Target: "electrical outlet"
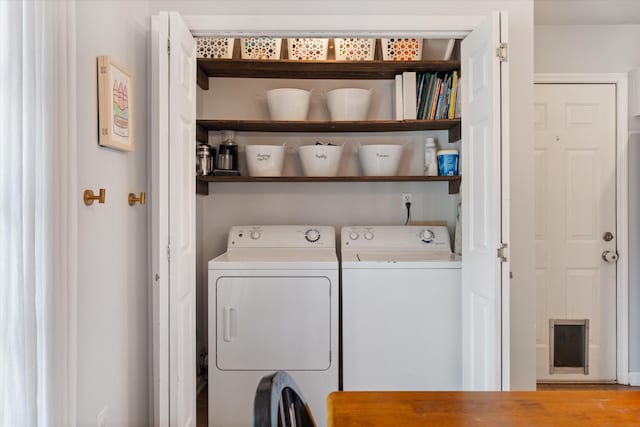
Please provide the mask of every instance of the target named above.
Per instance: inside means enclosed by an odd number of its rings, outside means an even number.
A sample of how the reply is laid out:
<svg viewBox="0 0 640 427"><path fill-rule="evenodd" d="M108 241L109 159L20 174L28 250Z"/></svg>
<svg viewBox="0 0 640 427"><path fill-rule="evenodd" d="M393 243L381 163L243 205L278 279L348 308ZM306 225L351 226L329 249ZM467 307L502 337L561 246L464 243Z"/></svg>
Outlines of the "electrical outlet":
<svg viewBox="0 0 640 427"><path fill-rule="evenodd" d="M107 427L107 422L108 408L104 407L97 415L96 417L97 427Z"/></svg>
<svg viewBox="0 0 640 427"><path fill-rule="evenodd" d="M405 207L406 205L406 203L413 203L413 194L411 193L402 193L402 206Z"/></svg>

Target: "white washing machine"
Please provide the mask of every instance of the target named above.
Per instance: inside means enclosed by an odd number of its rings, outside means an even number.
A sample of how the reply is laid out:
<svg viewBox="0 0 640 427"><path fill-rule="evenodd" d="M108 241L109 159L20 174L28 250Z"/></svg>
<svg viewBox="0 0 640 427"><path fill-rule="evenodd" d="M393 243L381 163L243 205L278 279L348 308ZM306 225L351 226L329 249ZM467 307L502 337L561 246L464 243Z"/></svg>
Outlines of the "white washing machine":
<svg viewBox="0 0 640 427"><path fill-rule="evenodd" d="M461 270L461 258L452 254L449 234L446 227L409 226L373 226L369 227L343 227L341 233L342 280L342 318L343 390L460 390L462 385Z"/></svg>
<svg viewBox="0 0 640 427"><path fill-rule="evenodd" d="M252 426L253 405L256 388L262 377L277 370L286 370L299 386L313 413L318 425L325 425L327 394L338 389L338 330L339 266L336 253L334 228L325 226L235 226L230 229L226 253L208 262L209 382L208 388L209 426Z"/></svg>

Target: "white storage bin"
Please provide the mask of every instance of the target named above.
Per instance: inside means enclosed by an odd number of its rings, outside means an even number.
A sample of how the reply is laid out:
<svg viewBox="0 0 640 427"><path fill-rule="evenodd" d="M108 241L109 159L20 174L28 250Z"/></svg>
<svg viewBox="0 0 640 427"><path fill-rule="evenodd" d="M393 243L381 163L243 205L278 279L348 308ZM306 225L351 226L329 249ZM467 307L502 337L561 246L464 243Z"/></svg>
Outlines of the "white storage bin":
<svg viewBox="0 0 640 427"><path fill-rule="evenodd" d="M311 92L306 90L293 88L280 88L267 91L267 101L271 120L282 121L302 121L306 120L308 114Z"/></svg>
<svg viewBox="0 0 640 427"><path fill-rule="evenodd" d="M367 119L372 93L372 89L349 88L341 88L327 92L327 104L330 115L332 121L362 121Z"/></svg>
<svg viewBox="0 0 640 427"><path fill-rule="evenodd" d="M303 171L305 176L330 177L336 176L339 168L343 150L343 146L327 145L319 145L309 145L299 147L299 153Z"/></svg>
<svg viewBox="0 0 640 427"><path fill-rule="evenodd" d="M281 38L259 37L252 37L250 38L241 38L241 58L244 59L267 60L280 60L282 40Z"/></svg>
<svg viewBox="0 0 640 427"><path fill-rule="evenodd" d="M229 59L233 58L234 38L212 37L196 37L197 55L198 58Z"/></svg>
<svg viewBox="0 0 640 427"><path fill-rule="evenodd" d="M375 38L335 38L334 40L335 56L336 60L345 61L352 61L373 60L375 52Z"/></svg>
<svg viewBox="0 0 640 427"><path fill-rule="evenodd" d="M250 176L263 177L277 177L282 176L282 171L284 163L285 145L248 145L245 147L248 171Z"/></svg>
<svg viewBox="0 0 640 427"><path fill-rule="evenodd" d="M359 156L362 169L365 176L396 176L402 155L403 149L403 145L379 144L372 144L359 147Z"/></svg>
<svg viewBox="0 0 640 427"><path fill-rule="evenodd" d="M288 50L288 56L289 60L327 60L328 43L328 39L324 38L287 38Z"/></svg>

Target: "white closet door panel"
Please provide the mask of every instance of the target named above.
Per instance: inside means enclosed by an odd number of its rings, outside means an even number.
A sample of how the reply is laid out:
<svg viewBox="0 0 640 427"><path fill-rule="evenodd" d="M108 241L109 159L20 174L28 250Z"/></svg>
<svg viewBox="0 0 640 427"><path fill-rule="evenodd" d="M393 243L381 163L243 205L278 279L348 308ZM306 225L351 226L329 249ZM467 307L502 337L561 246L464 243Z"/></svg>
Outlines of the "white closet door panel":
<svg viewBox="0 0 640 427"><path fill-rule="evenodd" d="M196 424L196 394L195 279L195 232L195 112L196 74L195 41L179 14L172 11L169 15L169 38L170 42L169 69L169 182L169 220L170 270L169 291L170 333L170 416L172 425L191 426Z"/></svg>
<svg viewBox="0 0 640 427"><path fill-rule="evenodd" d="M151 236L152 298L152 343L153 365L153 425L169 425L169 281L167 249L169 240L168 211L168 96L169 76L167 46L169 35L169 13L162 12L151 19L151 140L150 147L151 163L150 204L152 229Z"/></svg>
<svg viewBox="0 0 640 427"><path fill-rule="evenodd" d="M501 84L500 63L495 53L500 41L500 15L496 11L462 41L462 101L463 115L462 138L462 175L466 178L462 192L463 224L463 269L462 273L463 329L463 388L467 390L500 390L501 384L501 266L496 252L501 240L501 139L500 90Z"/></svg>

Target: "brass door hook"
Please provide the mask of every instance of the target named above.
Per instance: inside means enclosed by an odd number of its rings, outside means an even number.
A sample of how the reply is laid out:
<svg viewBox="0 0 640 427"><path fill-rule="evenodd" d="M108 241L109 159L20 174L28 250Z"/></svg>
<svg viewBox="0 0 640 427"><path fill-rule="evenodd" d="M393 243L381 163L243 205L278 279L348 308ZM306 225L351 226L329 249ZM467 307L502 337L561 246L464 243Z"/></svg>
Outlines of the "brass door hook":
<svg viewBox="0 0 640 427"><path fill-rule="evenodd" d="M139 205L144 205L146 196L145 192L140 192L140 196L136 197L135 193L129 193L128 198L128 202L130 206L134 206L137 203L141 204Z"/></svg>
<svg viewBox="0 0 640 427"><path fill-rule="evenodd" d="M105 201L106 191L103 187L99 189L99 193L98 195L94 195L93 191L89 189L85 190L83 196L83 198L85 205L90 206L97 200L99 204L104 204Z"/></svg>

